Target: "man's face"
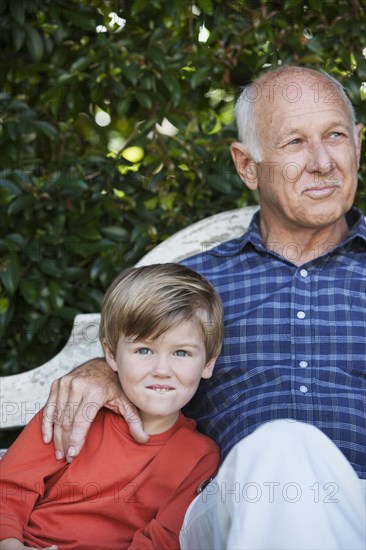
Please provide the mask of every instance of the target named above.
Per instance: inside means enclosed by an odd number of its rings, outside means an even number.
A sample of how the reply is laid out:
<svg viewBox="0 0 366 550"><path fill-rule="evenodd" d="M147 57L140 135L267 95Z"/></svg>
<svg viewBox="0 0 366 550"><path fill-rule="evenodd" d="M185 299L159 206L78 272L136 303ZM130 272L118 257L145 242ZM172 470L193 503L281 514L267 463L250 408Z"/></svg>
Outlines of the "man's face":
<svg viewBox="0 0 366 550"><path fill-rule="evenodd" d="M357 175L360 150L362 125L358 125L356 143L351 120L344 101L337 92L336 86L331 86L329 82L305 73L301 77L292 78L284 88L274 89L274 94L262 100L256 105L259 128L258 135L262 151L262 161L257 164L256 177L256 185L259 191L261 209L267 224L272 222L290 231L294 228L317 228L329 226L338 222L352 206L357 186Z"/></svg>

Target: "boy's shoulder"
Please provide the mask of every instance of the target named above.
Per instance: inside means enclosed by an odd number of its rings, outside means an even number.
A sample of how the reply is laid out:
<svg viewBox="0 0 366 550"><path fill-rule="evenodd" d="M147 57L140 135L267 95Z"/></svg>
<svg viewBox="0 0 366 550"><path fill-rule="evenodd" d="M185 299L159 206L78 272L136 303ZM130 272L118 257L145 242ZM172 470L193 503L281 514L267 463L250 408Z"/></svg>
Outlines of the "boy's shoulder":
<svg viewBox="0 0 366 550"><path fill-rule="evenodd" d="M210 438L197 430L197 425L196 421L183 415L183 413L180 413L179 423L179 427L178 429L186 440L187 444L188 445L196 450L201 453L207 453L214 452L219 453L219 448L213 439Z"/></svg>
<svg viewBox="0 0 366 550"><path fill-rule="evenodd" d="M173 427L163 434L159 434L156 436L151 436L148 446L155 445L166 446L172 439L172 443L184 452L188 449L192 456L201 457L213 453L221 453L215 441L198 431L196 421L187 417L180 411L179 418ZM133 443L135 442L130 434L128 426L126 422L121 416L106 408L102 407L98 412L92 426L97 433L104 433L106 428L112 427L114 432L115 428ZM168 446L171 447L171 442Z"/></svg>

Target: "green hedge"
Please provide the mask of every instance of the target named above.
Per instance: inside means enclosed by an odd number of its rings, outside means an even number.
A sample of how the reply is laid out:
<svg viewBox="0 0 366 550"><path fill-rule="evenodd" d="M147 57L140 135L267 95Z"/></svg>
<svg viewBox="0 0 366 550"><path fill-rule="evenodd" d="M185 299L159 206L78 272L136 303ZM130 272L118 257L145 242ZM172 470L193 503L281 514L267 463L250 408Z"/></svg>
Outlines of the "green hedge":
<svg viewBox="0 0 366 550"><path fill-rule="evenodd" d="M235 173L229 155L229 145L235 136L232 109L238 88L256 76L263 67L281 62L324 68L345 83L360 120L366 122L365 104L366 58L366 16L360 2L318 0L274 2L198 0L192 10L191 2L147 0L126 1L88 0L1 0L0 5L0 38L2 57L0 202L1 206L0 320L1 326L2 376L37 367L64 346L77 312L98 312L104 288L119 270L136 262L144 253L182 227L211 214L255 202ZM360 182L356 203L366 211L366 185L364 177ZM163 134L156 129L166 117L177 130L174 136ZM199 30L203 26L211 32L207 42L199 41ZM111 12L126 20L124 25ZM364 157L361 172L366 174Z"/></svg>

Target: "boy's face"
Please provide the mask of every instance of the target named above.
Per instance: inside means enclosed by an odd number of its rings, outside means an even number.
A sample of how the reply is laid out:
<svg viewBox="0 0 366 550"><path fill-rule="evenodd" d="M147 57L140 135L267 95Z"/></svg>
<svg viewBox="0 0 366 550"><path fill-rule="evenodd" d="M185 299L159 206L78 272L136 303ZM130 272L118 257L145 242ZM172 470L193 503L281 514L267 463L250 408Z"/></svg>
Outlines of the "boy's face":
<svg viewBox="0 0 366 550"><path fill-rule="evenodd" d="M120 336L115 356L113 356L104 343L106 359L111 368L118 373L123 389L127 397L139 408L145 431L151 434L160 433L170 428L178 418L179 411L192 397L196 391L201 378L210 378L217 357L206 363L206 353L201 330L195 322L189 321L180 324L165 333L156 340L132 341L133 339Z"/></svg>

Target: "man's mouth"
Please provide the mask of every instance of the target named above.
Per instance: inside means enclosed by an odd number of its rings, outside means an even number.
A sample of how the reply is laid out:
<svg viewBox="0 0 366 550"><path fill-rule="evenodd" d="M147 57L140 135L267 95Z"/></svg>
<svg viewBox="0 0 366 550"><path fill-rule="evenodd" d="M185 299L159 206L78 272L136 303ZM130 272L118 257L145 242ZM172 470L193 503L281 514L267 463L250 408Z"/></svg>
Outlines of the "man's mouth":
<svg viewBox="0 0 366 550"><path fill-rule="evenodd" d="M316 198L321 198L325 197L329 195L336 189L341 187L341 180L333 180L328 182L326 181L319 183L310 185L306 185L300 190L301 194L305 194L311 197Z"/></svg>

